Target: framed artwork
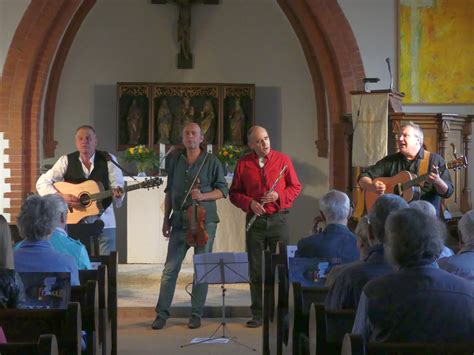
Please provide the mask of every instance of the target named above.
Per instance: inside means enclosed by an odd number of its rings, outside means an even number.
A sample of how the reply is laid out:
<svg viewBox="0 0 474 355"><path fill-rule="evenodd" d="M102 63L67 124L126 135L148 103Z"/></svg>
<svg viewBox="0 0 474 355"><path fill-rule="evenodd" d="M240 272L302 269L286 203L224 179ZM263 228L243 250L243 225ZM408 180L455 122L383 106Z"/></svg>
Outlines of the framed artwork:
<svg viewBox="0 0 474 355"><path fill-rule="evenodd" d="M189 122L199 123L204 135L203 145L212 146L214 151L226 144L232 144L242 146L247 144L246 132L254 123L255 101L255 85L251 84L175 83L117 83L118 148L119 151L140 144L152 147L158 152L161 146L182 146L182 129Z"/></svg>
<svg viewBox="0 0 474 355"><path fill-rule="evenodd" d="M399 0L399 59L400 91L405 92L404 103L411 104L472 104L474 100L474 87L472 83L474 76L474 54L472 17L474 17L474 0L453 1L443 0Z"/></svg>
<svg viewBox="0 0 474 355"><path fill-rule="evenodd" d="M153 136L153 144L179 145L182 144L182 130L185 125L190 122L195 122L200 125L204 136L203 144L218 145L219 132L220 128L220 93L219 86L215 84L153 84L153 121L154 125Z"/></svg>
<svg viewBox="0 0 474 355"><path fill-rule="evenodd" d="M246 133L253 124L254 120L254 106L255 102L254 98L255 90L255 85L235 84L223 84L223 126L224 130L223 135L223 143L241 146L247 144L247 140Z"/></svg>
<svg viewBox="0 0 474 355"><path fill-rule="evenodd" d="M142 144L146 145L149 144L150 136L150 96L151 91L149 84L137 83L117 83L118 107L118 134L117 143L119 150L123 150L131 146Z"/></svg>

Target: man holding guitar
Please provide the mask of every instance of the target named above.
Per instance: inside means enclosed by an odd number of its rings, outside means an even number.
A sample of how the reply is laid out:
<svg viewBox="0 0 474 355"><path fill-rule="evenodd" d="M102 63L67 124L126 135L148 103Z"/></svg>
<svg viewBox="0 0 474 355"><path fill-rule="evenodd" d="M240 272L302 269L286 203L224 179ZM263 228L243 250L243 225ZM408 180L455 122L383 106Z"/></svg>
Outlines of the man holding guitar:
<svg viewBox="0 0 474 355"><path fill-rule="evenodd" d="M116 230L115 217L112 204L112 199L115 203L116 207L120 207L122 202L124 181L122 173L110 160L116 161L115 157L105 152L97 151L97 140L96 133L93 127L86 125L77 128L75 136L76 152L61 156L51 169L40 176L36 184L36 189L40 195L55 193L60 194L69 206L70 214L87 209L76 192L58 188L58 182L63 182L78 184L91 180L102 185L105 190L111 190L111 198L102 200L103 213L97 216L101 211L97 211L96 215L84 218L84 222L91 223L100 218L104 223L104 229L99 239L100 255L107 255L116 250Z"/></svg>
<svg viewBox="0 0 474 355"><path fill-rule="evenodd" d="M366 194L366 207L370 210L369 196L379 196L386 192L399 194L408 201L417 197L428 201L433 204L439 214L441 198L447 198L451 196L453 192L453 185L446 165L444 160L440 155L426 151L423 147L423 132L419 126L413 122L409 122L401 127L399 132L397 141L399 152L388 156L382 159L359 175L358 183ZM407 187L411 184L403 184L404 180L397 182L397 178L393 179L387 179L397 176L402 176L409 173L423 176L417 186ZM416 196L418 191L420 192L420 196Z"/></svg>

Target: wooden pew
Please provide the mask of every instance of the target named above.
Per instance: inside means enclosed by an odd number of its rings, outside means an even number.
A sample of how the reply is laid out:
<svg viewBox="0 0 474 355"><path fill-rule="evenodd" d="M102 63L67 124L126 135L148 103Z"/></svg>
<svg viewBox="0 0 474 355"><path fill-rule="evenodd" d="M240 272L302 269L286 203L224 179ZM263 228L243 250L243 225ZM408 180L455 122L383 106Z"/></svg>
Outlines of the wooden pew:
<svg viewBox="0 0 474 355"><path fill-rule="evenodd" d="M89 280L98 281L99 305L98 315L99 321L99 347L102 351L102 355L110 354L111 348L111 338L112 334L111 325L111 321L108 315L108 280L107 265L99 265L98 270L79 270L79 276L81 284L85 284Z"/></svg>
<svg viewBox="0 0 474 355"><path fill-rule="evenodd" d="M37 342L11 342L4 344L0 344L0 354L5 355L22 355L26 354L31 355L58 355L58 346L56 336L53 334L45 334L40 336Z"/></svg>
<svg viewBox="0 0 474 355"><path fill-rule="evenodd" d="M309 334L309 316L311 303L323 303L329 288L324 287L315 287L301 286L301 284L297 282L292 282L290 285L288 295L288 334L287 341L283 343L283 354L306 354L309 350L302 350L308 348L308 344L303 344L303 339L308 340Z"/></svg>
<svg viewBox="0 0 474 355"><path fill-rule="evenodd" d="M15 342L36 342L42 334L55 334L58 344L59 354L70 355L81 353L81 331L82 327L81 318L81 311L79 303L70 302L67 309L4 309L0 310L0 324L8 341Z"/></svg>
<svg viewBox="0 0 474 355"><path fill-rule="evenodd" d="M90 280L79 286L71 286L71 302L78 302L81 306L81 312L82 330L86 332L87 336L87 343L86 353L90 355L94 355L98 353L102 353L98 339L99 328L98 315L99 310L98 305L98 285L97 281Z"/></svg>
<svg viewBox="0 0 474 355"><path fill-rule="evenodd" d="M351 332L355 318L356 310L354 309L349 309L336 311L332 310L326 310L323 304L314 303L311 307L309 325L309 334L310 354L326 354L330 355L335 354L339 355L341 351L344 335ZM315 338L316 344L311 340ZM314 344L316 347L314 350Z"/></svg>
<svg viewBox="0 0 474 355"><path fill-rule="evenodd" d="M277 265L284 265L287 269L287 261L286 246L284 242L279 242L277 246L277 253L272 253L269 249L262 252L262 272L263 294L262 325L262 354L266 355L270 354L269 343L269 331L270 319L273 319L274 297L274 272Z"/></svg>
<svg viewBox="0 0 474 355"><path fill-rule="evenodd" d="M107 266L108 288L108 314L111 324L112 335L111 338L111 354L117 354L117 316L118 312L117 285L118 261L118 256L117 252L113 252L108 256L91 256L90 258L92 262L99 262L102 264Z"/></svg>
<svg viewBox="0 0 474 355"><path fill-rule="evenodd" d="M360 335L350 334L345 334L341 354L344 355L457 355L474 354L474 342L464 343L439 343L435 342L423 343L377 343L373 342L365 343Z"/></svg>
<svg viewBox="0 0 474 355"><path fill-rule="evenodd" d="M276 266L274 280L274 293L273 316L270 320L269 325L269 346L270 354L274 354L281 355L283 351L283 344L288 338L288 328L287 324L288 310L288 276L286 266L281 264Z"/></svg>

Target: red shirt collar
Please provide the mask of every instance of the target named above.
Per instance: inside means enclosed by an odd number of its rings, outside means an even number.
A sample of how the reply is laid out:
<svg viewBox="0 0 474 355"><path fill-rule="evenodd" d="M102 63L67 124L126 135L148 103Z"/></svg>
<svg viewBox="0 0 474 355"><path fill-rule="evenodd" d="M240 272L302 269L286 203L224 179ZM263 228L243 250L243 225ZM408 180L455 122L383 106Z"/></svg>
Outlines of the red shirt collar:
<svg viewBox="0 0 474 355"><path fill-rule="evenodd" d="M263 158L267 161L272 159L273 154L273 150L271 148L269 152L265 157ZM257 163L259 158L255 152L255 151L252 152L254 159L255 161L256 159Z"/></svg>

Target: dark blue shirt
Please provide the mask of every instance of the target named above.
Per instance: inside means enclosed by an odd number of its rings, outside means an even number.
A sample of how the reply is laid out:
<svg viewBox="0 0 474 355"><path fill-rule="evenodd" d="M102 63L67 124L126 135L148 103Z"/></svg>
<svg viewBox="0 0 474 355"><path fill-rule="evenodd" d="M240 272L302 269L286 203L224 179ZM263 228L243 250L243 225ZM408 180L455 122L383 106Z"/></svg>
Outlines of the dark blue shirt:
<svg viewBox="0 0 474 355"><path fill-rule="evenodd" d="M326 309L336 310L345 309L353 309L357 308L363 287L371 280L394 271L392 267L385 259L383 245L379 244L369 248L367 258L344 269L340 273L336 278L327 295L325 303Z"/></svg>
<svg viewBox="0 0 474 355"><path fill-rule="evenodd" d="M445 258L439 259L437 262L439 267L451 273L471 281L474 281L474 250L461 250L458 254Z"/></svg>
<svg viewBox="0 0 474 355"><path fill-rule="evenodd" d="M322 260L327 260L332 265L348 263L359 259L359 252L356 243L356 237L345 225L339 224L330 224L321 232L302 239L298 242L295 256L309 258L318 258Z"/></svg>
<svg viewBox="0 0 474 355"><path fill-rule="evenodd" d="M361 334L367 341L388 342L463 342L472 341L474 336L474 284L436 267L428 261L423 265L416 265L412 267L403 268L399 271L379 278L370 282L364 287L358 308L352 333Z"/></svg>

